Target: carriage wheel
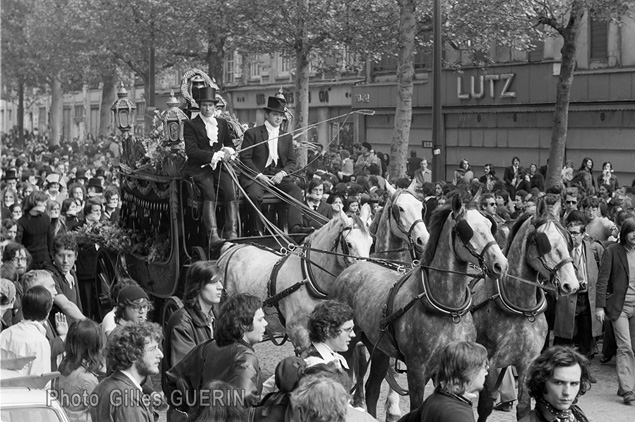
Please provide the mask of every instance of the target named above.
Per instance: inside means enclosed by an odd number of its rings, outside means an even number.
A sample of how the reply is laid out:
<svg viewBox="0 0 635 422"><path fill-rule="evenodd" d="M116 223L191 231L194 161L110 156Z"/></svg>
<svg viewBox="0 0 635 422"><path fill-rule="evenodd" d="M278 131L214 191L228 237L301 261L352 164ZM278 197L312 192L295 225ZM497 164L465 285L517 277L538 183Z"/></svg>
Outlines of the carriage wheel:
<svg viewBox="0 0 635 422"><path fill-rule="evenodd" d="M194 246L192 249L192 258L193 262L202 261L206 261L208 260L207 255L205 251L202 247L198 246Z"/></svg>
<svg viewBox="0 0 635 422"><path fill-rule="evenodd" d="M162 326L165 329L172 314L178 310L183 307L183 303L181 299L175 296L170 296L165 302L163 306L162 312L162 316L161 320Z"/></svg>
<svg viewBox="0 0 635 422"><path fill-rule="evenodd" d="M104 251L97 254L96 274L95 278L98 302L98 307L100 318L103 318L106 314L112 310L111 293L112 288L117 281L116 278L115 266L109 254Z"/></svg>

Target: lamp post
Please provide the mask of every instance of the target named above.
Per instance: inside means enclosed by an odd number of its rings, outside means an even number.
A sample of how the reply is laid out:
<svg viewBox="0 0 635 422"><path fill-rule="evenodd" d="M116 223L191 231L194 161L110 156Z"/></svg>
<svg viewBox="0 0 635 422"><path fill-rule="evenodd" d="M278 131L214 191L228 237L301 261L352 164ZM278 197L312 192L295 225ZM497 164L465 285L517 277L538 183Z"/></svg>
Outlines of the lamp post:
<svg viewBox="0 0 635 422"><path fill-rule="evenodd" d="M432 114L433 166L433 180L446 180L446 161L443 116L442 112L441 97L442 48L441 15L441 0L434 0L433 7L433 91Z"/></svg>
<svg viewBox="0 0 635 422"><path fill-rule="evenodd" d="M171 95L167 102L168 109L164 112L162 117L164 130L164 136L173 151L175 151L180 143L185 139L183 137L184 123L188 118L186 114L179 108L180 104L172 89Z"/></svg>
<svg viewBox="0 0 635 422"><path fill-rule="evenodd" d="M128 98L128 93L124 86L123 82L117 93L118 98L113 104L111 108L112 115L115 123L125 139L129 138L129 133L133 127L136 108L135 104L130 100Z"/></svg>

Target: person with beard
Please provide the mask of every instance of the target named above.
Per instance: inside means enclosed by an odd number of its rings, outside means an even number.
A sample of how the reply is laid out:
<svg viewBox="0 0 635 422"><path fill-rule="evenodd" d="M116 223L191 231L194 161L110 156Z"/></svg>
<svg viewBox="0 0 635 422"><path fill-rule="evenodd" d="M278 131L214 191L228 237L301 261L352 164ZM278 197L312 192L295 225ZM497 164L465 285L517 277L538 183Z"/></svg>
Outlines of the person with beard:
<svg viewBox="0 0 635 422"><path fill-rule="evenodd" d="M89 401L90 405L89 411L92 421L109 422L154 422L156 417L153 404L157 401L147 393L148 389L143 386L150 382L150 376L160 374L160 365L163 355L160 346L163 337L161 327L157 324L144 321L125 325L117 336L110 336L106 348L107 363L108 369L115 371L96 386Z"/></svg>
<svg viewBox="0 0 635 422"><path fill-rule="evenodd" d="M219 236L216 218L217 192L222 196L226 211L227 237L230 240L237 238L238 222L238 204L232 179L222 162L227 162L234 153L234 146L227 121L220 118L214 117L217 102L216 89L212 87L204 87L199 90L198 100L200 107L200 114L191 120L185 122L184 129L184 137L185 149L188 159L186 167L187 174L192 177L201 191L203 199L203 222L209 238L209 244L213 249L224 241Z"/></svg>

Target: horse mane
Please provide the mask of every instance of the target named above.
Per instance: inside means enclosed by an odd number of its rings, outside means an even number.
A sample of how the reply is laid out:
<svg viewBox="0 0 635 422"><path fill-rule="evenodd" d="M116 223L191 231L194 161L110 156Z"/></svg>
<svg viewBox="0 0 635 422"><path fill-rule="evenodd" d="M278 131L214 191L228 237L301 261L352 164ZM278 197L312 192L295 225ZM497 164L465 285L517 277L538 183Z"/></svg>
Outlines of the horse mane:
<svg viewBox="0 0 635 422"><path fill-rule="evenodd" d="M377 212L374 217L369 228L369 230L372 236L375 236L377 232L380 222L384 212L389 212L388 207L388 202L387 202L380 212Z"/></svg>
<svg viewBox="0 0 635 422"><path fill-rule="evenodd" d="M510 234L509 234L504 253L504 255L507 255L509 248L523 224L530 218L534 215L530 213L525 213L519 217L513 225L510 230Z"/></svg>
<svg viewBox="0 0 635 422"><path fill-rule="evenodd" d="M431 216L429 224L427 225L430 237L429 238L428 244L421 259L422 264L429 265L432 261L436 252L436 247L438 244L445 222L453 209L449 206L445 206L440 208L435 209Z"/></svg>

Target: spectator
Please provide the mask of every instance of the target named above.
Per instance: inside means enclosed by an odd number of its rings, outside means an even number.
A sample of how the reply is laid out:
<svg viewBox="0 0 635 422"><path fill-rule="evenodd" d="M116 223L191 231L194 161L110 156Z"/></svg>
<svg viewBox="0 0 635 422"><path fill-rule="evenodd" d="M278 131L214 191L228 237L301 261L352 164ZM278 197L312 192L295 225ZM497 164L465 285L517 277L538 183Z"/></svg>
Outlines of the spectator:
<svg viewBox="0 0 635 422"><path fill-rule="evenodd" d="M486 163L484 166L484 175L479 178L479 182L486 185L487 190L492 193L495 182L499 181L495 171L492 163Z"/></svg>
<svg viewBox="0 0 635 422"><path fill-rule="evenodd" d="M9 188L5 188L0 194L0 198L1 216L2 220L6 219L11 217L11 211L9 207L17 202L18 198L17 199L17 194L14 190Z"/></svg>
<svg viewBox="0 0 635 422"><path fill-rule="evenodd" d="M166 386L167 382L166 376L168 370L180 362L196 345L201 344L213 338L214 325L218 314L218 305L221 301L223 290L222 273L218 266L210 261L199 261L191 265L187 272L183 296L184 306L172 314L165 329L165 336L163 348L165 356L162 362L162 385ZM168 409L168 421L177 420L178 416L174 414L178 412L173 406Z"/></svg>
<svg viewBox="0 0 635 422"><path fill-rule="evenodd" d="M309 316L308 327L309 337L311 344L308 349L303 352L303 356L309 366L319 363L326 363L335 361L339 367L348 368L346 361L339 353L347 351L349 343L354 336L353 310L346 304L333 300L330 300L319 303Z"/></svg>
<svg viewBox="0 0 635 422"><path fill-rule="evenodd" d="M160 348L162 337L162 331L159 325L145 321L141 321L123 326L119 335L110 337L106 348L108 369L115 371L111 375L99 383L93 392L89 410L92 421L126 422L131 421L156 421L153 405L154 400L145 393L143 386L150 381L150 376L160 373L160 362L163 355Z"/></svg>
<svg viewBox="0 0 635 422"><path fill-rule="evenodd" d="M81 211L81 202L77 199L73 198L69 198L64 200L62 204L60 213L67 231L69 232L74 230L76 227L80 226L82 222L78 215Z"/></svg>
<svg viewBox="0 0 635 422"><path fill-rule="evenodd" d="M18 277L20 277L30 268L32 261L31 256L24 246L16 242L10 242L5 245L2 257L3 265L9 262L13 264L17 273Z"/></svg>
<svg viewBox="0 0 635 422"><path fill-rule="evenodd" d="M588 366L588 360L570 348L562 346L554 346L544 352L532 362L527 375L527 386L530 396L536 400L535 408L527 415L520 420L520 422L563 421L573 421L584 422L588 420L580 408L575 404L580 396L586 393L590 387L589 378L590 374Z"/></svg>
<svg viewBox="0 0 635 422"><path fill-rule="evenodd" d="M612 166L612 163L608 162L604 162L602 165L602 173L598 176L597 181L597 185L598 187L602 185L608 185L611 189L611 191L615 191L619 187L619 183L617 177L613 174L614 170Z"/></svg>
<svg viewBox="0 0 635 422"><path fill-rule="evenodd" d="M417 171L420 167L420 162L426 158L417 157L417 153L415 149L410 151L410 156L407 160L407 174L410 178L414 179L415 177L415 171Z"/></svg>
<svg viewBox="0 0 635 422"><path fill-rule="evenodd" d="M635 294L632 288L635 272L628 270L635 267L635 219L627 219L622 225L620 231L619 242L607 247L601 263L597 285L595 316L603 323L606 314L611 321L614 331L617 344L617 374L619 387L618 392L622 397L625 404L635 403L635 355L633 334L635 330Z"/></svg>
<svg viewBox="0 0 635 422"><path fill-rule="evenodd" d="M61 212L61 204L54 200L49 200L47 204L47 208L46 212L49 217L51 221L51 235L53 239L59 234L66 232L66 229L63 218L60 218Z"/></svg>
<svg viewBox="0 0 635 422"><path fill-rule="evenodd" d="M382 171L382 164L380 159L376 155L370 143L364 141L361 145L361 153L357 159L354 168L354 174L358 176L363 175L368 175L369 173L368 169L371 164L378 164L380 175Z"/></svg>
<svg viewBox="0 0 635 422"><path fill-rule="evenodd" d="M10 216L13 220L17 222L23 215L23 209L22 205L18 202L9 206Z"/></svg>
<svg viewBox="0 0 635 422"><path fill-rule="evenodd" d="M19 372L23 375L38 375L51 372L51 348L45 334L46 330L43 324L47 319L53 305L51 293L44 286L36 286L25 291L21 301L22 311L25 319L10 327L0 333L0 352L2 359L10 359L34 356L34 360L25 365Z"/></svg>
<svg viewBox="0 0 635 422"><path fill-rule="evenodd" d="M333 217L338 216L343 210L346 200L345 196L341 194L336 192L336 193L330 195L326 202L331 206L331 213Z"/></svg>
<svg viewBox="0 0 635 422"><path fill-rule="evenodd" d="M592 173L593 167L593 161L588 156L582 159L582 163L571 182L572 185L576 185L581 187L587 195L595 195L595 180Z"/></svg>
<svg viewBox="0 0 635 422"><path fill-rule="evenodd" d="M422 188L423 184L432 182L432 172L428 168L428 162L426 158L422 158L419 163L419 168L413 172L413 175L408 175L412 178L411 189L416 190Z"/></svg>
<svg viewBox="0 0 635 422"><path fill-rule="evenodd" d="M51 224L49 216L45 214L48 197L45 192L37 191L28 196L24 204L24 214L18 221L18 232L16 237L16 241L24 245L31 255L33 259L33 268L37 269L42 268L45 264L50 263L49 252L52 240L50 229Z"/></svg>
<svg viewBox="0 0 635 422"><path fill-rule="evenodd" d="M529 179L530 189L537 188L541 191L545 191L545 178L538 170L537 164L531 162L528 173Z"/></svg>
<svg viewBox="0 0 635 422"><path fill-rule="evenodd" d="M119 220L120 214L119 197L119 193L117 187L111 186L106 188L103 195L104 199L104 205L103 212L101 217L101 221L110 222L108 223L116 224Z"/></svg>
<svg viewBox="0 0 635 422"><path fill-rule="evenodd" d="M74 270L77 254L78 247L73 237L68 234L63 234L56 237L53 242L53 263L45 265L45 269L52 275L55 285L56 295L62 295L75 306L79 314L75 313L75 309L73 306L73 314L67 315L73 319L84 319L82 303L80 297L78 285L78 280Z"/></svg>
<svg viewBox="0 0 635 422"><path fill-rule="evenodd" d="M0 332L12 325L12 315L11 315L16 299L16 289L14 283L10 279L0 278Z"/></svg>
<svg viewBox="0 0 635 422"><path fill-rule="evenodd" d="M1 232L5 239L9 241L14 242L17 235L17 224L14 220L10 218L2 219L2 232Z"/></svg>
<svg viewBox="0 0 635 422"><path fill-rule="evenodd" d="M307 378L291 395L291 403L292 415L291 420L294 422L342 422L346 421L346 417L348 404L347 400L348 394L342 385L331 379L325 378Z"/></svg>
<svg viewBox="0 0 635 422"><path fill-rule="evenodd" d="M252 346L261 342L267 325L262 308L262 303L259 298L245 294L240 294L228 299L222 306L214 335L216 339L207 341L197 346L167 373L164 391L171 405L188 414L196 413L200 404L200 390L211 381L219 380L229 383L244 393L244 406L251 406L259 401L261 385L258 359Z"/></svg>
<svg viewBox="0 0 635 422"><path fill-rule="evenodd" d="M98 377L102 376L104 367L102 352L103 343L100 329L94 321L86 319L74 322L69 328L65 343L65 355L59 366L60 377L54 381L53 386L56 396L64 409L71 422L79 422L90 421L88 398L98 384ZM79 396L83 400L78 400Z"/></svg>
<svg viewBox="0 0 635 422"><path fill-rule="evenodd" d="M427 398L420 407L404 416L399 422L474 422L474 417L471 400L483 387L489 368L486 349L480 344L465 341L449 343L442 351L436 373L435 385L437 386L433 394Z"/></svg>
<svg viewBox="0 0 635 422"><path fill-rule="evenodd" d="M119 293L123 288L131 285L138 286L138 283L130 278L122 277L115 283L110 292L110 303L113 304L113 308L105 315L100 326L105 337L107 338L113 330L117 327L117 323L115 321L115 316L117 312L118 306L118 299Z"/></svg>
<svg viewBox="0 0 635 422"><path fill-rule="evenodd" d="M510 196L515 194L515 187L519 181L520 159L517 157L513 157L511 166L505 168L504 175L503 179L506 185L506 187Z"/></svg>
<svg viewBox="0 0 635 422"><path fill-rule="evenodd" d="M453 179L453 183L456 187L460 184L467 184L471 183L472 178L473 179L474 175L467 159L464 159L460 161L458 169L454 173Z"/></svg>
<svg viewBox="0 0 635 422"><path fill-rule="evenodd" d="M347 198L346 207L345 211L348 216L359 215L360 209L360 202L355 195L351 197Z"/></svg>
<svg viewBox="0 0 635 422"><path fill-rule="evenodd" d="M578 188L574 187L564 189L564 203L563 214L561 218L562 221L566 221L567 218L570 212L578 209L579 196L580 196Z"/></svg>
<svg viewBox="0 0 635 422"><path fill-rule="evenodd" d="M509 199L509 194L507 190L500 189L495 192L495 198L497 206L496 213L502 218L506 221L511 220L511 215L510 211L508 207Z"/></svg>
<svg viewBox="0 0 635 422"><path fill-rule="evenodd" d="M309 181L306 191L305 205L316 213L322 216L324 218L320 218L316 215L311 216L307 211L303 211L302 220L302 226L307 228L310 227L317 229L321 228L325 222L332 217L332 211L328 204L322 200L324 189L324 185L321 179L314 177Z"/></svg>
<svg viewBox="0 0 635 422"><path fill-rule="evenodd" d="M588 196L583 199L581 204L587 218L586 232L589 237L593 240L602 242L608 240L611 235L616 229L615 224L607 218L600 215L600 202L598 198L594 196Z"/></svg>
<svg viewBox="0 0 635 422"><path fill-rule="evenodd" d="M117 300L117 308L115 312L115 322L118 326L110 333L109 338L113 336L129 323L137 323L146 320L148 312L153 309L153 307L146 292L140 287L136 285L130 285L120 289Z"/></svg>
<svg viewBox="0 0 635 422"><path fill-rule="evenodd" d="M573 242L572 256L577 278L581 284L578 291L567 296L560 296L557 300L555 312L554 339L554 345L577 345L579 352L589 358L593 358L595 345L594 338L602 334L602 325L594 317L596 289L599 263L604 250L600 244L584 239L586 219L580 211L574 211L568 215L566 225Z"/></svg>

